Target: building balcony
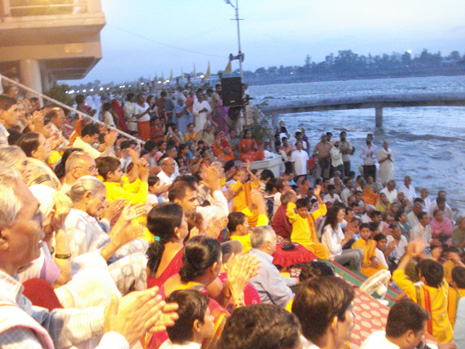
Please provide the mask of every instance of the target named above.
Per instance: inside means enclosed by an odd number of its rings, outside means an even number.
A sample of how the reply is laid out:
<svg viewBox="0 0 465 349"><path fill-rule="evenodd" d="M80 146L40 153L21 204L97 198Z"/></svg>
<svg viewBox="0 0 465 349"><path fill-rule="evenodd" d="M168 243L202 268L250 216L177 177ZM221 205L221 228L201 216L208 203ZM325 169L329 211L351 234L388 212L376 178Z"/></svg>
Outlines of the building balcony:
<svg viewBox="0 0 465 349"><path fill-rule="evenodd" d="M101 0L0 0L0 71L19 70L23 80L27 79L21 71L25 71L27 66L38 75L38 68L41 75L47 77L46 81L52 82L57 80L82 79L95 65L102 57L100 33L105 25L105 19L101 6ZM49 83L43 85L49 86Z"/></svg>

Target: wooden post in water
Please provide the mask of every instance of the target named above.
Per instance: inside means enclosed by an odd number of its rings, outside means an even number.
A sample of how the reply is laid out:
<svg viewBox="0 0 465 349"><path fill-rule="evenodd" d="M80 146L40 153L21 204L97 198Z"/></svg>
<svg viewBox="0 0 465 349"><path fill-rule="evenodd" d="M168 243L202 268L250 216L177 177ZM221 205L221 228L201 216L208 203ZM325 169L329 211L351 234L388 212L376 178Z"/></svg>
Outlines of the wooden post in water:
<svg viewBox="0 0 465 349"><path fill-rule="evenodd" d="M272 115L272 122L273 132L278 128L279 124L279 114L276 112L272 112L271 117Z"/></svg>
<svg viewBox="0 0 465 349"><path fill-rule="evenodd" d="M377 106L376 108L375 106L375 120L376 128L380 128L383 127L383 109L381 106Z"/></svg>

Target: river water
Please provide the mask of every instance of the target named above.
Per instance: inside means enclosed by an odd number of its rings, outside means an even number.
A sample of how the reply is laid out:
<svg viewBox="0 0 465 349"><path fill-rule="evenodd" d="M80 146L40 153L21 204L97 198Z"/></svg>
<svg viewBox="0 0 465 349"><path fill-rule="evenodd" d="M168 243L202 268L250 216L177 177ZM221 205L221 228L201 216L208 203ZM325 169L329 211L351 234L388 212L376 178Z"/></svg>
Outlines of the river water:
<svg viewBox="0 0 465 349"><path fill-rule="evenodd" d="M339 133L343 130L347 132L347 137L357 150L352 157L352 167L358 175L358 168L362 163L360 156L360 148L364 144L367 133L374 133L374 144L380 149L385 139L389 142L394 155L395 177L399 187L405 175L409 175L418 193L423 186L429 189L431 198L436 197L438 190L446 190L448 204L465 214L465 107L410 107L406 108L383 108L384 122L383 128L375 128L375 110L371 109L314 112L280 115L280 120L284 120L291 135L298 128L305 128L313 149L322 133L329 131L333 133L333 140L339 138ZM265 101L272 106L314 99L333 99L358 96L433 93L465 93L465 76L441 77L338 81L254 86L249 86L249 95L254 98L254 105Z"/></svg>

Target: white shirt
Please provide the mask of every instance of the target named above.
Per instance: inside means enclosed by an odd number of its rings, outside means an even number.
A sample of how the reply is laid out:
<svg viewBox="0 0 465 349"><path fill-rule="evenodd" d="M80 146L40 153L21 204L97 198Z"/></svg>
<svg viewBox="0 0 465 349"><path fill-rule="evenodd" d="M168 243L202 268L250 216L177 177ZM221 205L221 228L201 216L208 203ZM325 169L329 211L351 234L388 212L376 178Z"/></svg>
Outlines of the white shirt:
<svg viewBox="0 0 465 349"><path fill-rule="evenodd" d="M398 194L396 189L389 191L387 187L384 187L380 192L380 193L384 193L386 196L388 201L392 204L397 198L397 194Z"/></svg>
<svg viewBox="0 0 465 349"><path fill-rule="evenodd" d="M348 199L352 194L351 190L348 188L344 188L341 193L341 199L345 206L348 206Z"/></svg>
<svg viewBox="0 0 465 349"><path fill-rule="evenodd" d="M331 194L327 193L323 198L323 200L325 203L329 202L333 203L338 202L342 202L338 194L334 193L332 197Z"/></svg>
<svg viewBox="0 0 465 349"><path fill-rule="evenodd" d="M103 118L103 122L107 125L111 127L116 127L114 121L112 114L108 111L107 110L104 114Z"/></svg>
<svg viewBox="0 0 465 349"><path fill-rule="evenodd" d="M302 335L301 336L301 340L302 348L305 349L318 349L320 348L307 339Z"/></svg>
<svg viewBox="0 0 465 349"><path fill-rule="evenodd" d="M134 111L135 115L141 114L145 112L149 107L148 103L144 102L145 103L141 106L137 103L134 104ZM150 116L148 112L138 119L136 120L139 122L143 122L150 121Z"/></svg>
<svg viewBox="0 0 465 349"><path fill-rule="evenodd" d="M410 240L420 240L424 242L425 248L429 248L432 237L430 225L428 225L425 227L420 223L419 222L410 232Z"/></svg>
<svg viewBox="0 0 465 349"><path fill-rule="evenodd" d="M402 234L395 249L392 251L391 256L395 258L395 259L396 264L405 253L408 243L407 238L403 235ZM394 239L394 237L388 234L387 239L387 245L389 245Z"/></svg>
<svg viewBox="0 0 465 349"><path fill-rule="evenodd" d="M430 200L429 196L428 196L423 199L424 203L423 207L423 211L429 213L430 211L430 210L432 203L431 198ZM446 204L447 206L447 203Z"/></svg>
<svg viewBox="0 0 465 349"><path fill-rule="evenodd" d="M353 147L351 143L351 142L346 140L345 142L341 142L340 148L341 152L344 150L348 150L352 151ZM342 158L343 162L347 162L350 161L350 154L342 154Z"/></svg>
<svg viewBox="0 0 465 349"><path fill-rule="evenodd" d="M160 185L161 187L166 185L167 184L171 185L173 182L175 178L173 178L174 174L170 176L167 175L164 171L160 171L156 176L160 178Z"/></svg>
<svg viewBox="0 0 465 349"><path fill-rule="evenodd" d="M369 149L367 145L364 145L361 149L361 153L360 155L364 162L364 165L375 165L377 161L377 147L374 145L372 143Z"/></svg>
<svg viewBox="0 0 465 349"><path fill-rule="evenodd" d="M344 238L344 234L339 224L337 230L334 232L333 228L329 225L325 225L322 238L322 242L328 249L330 253L330 258L342 254L342 246L340 243Z"/></svg>
<svg viewBox="0 0 465 349"><path fill-rule="evenodd" d="M343 165L343 163L341 151L340 149L336 147L332 147L330 151L331 160L331 164L333 167L337 167L341 165Z"/></svg>
<svg viewBox="0 0 465 349"><path fill-rule="evenodd" d="M412 210L411 212L407 214L407 222L409 225L411 229L412 229L418 225L419 223L418 217L416 215Z"/></svg>
<svg viewBox="0 0 465 349"><path fill-rule="evenodd" d="M197 205L196 211L202 215L206 227L211 219L215 217L216 218L220 218L227 217L229 213L229 209L227 200L222 191L218 190L211 193L211 205L202 207Z"/></svg>
<svg viewBox="0 0 465 349"><path fill-rule="evenodd" d="M74 142L73 145L74 148L78 148L82 149L82 150L93 158L95 159L99 157L101 154L101 153L89 144L83 141L81 137L77 137Z"/></svg>
<svg viewBox="0 0 465 349"><path fill-rule="evenodd" d="M303 150L294 150L291 155L291 159L294 163L295 169L295 174L296 176L305 175L307 174L307 162L309 158L308 153Z"/></svg>
<svg viewBox="0 0 465 349"><path fill-rule="evenodd" d="M384 331L377 331L375 332L374 332L369 336L365 340L360 348L361 349L399 349L399 346L396 345L392 343L386 338L385 333Z"/></svg>
<svg viewBox="0 0 465 349"><path fill-rule="evenodd" d="M201 348L201 344L200 344L193 342L188 341L183 344L174 344L169 340L171 339L167 339L159 348L160 349L176 349L180 348L195 349L199 349Z"/></svg>
<svg viewBox="0 0 465 349"><path fill-rule="evenodd" d="M413 201L417 196L415 188L413 185L409 185L408 189L404 184L399 188L399 192L403 192L407 200L409 200L412 204L413 202Z"/></svg>
<svg viewBox="0 0 465 349"><path fill-rule="evenodd" d="M379 262L387 268L388 268L388 265L385 256L383 252L377 248L375 249L376 257Z"/></svg>

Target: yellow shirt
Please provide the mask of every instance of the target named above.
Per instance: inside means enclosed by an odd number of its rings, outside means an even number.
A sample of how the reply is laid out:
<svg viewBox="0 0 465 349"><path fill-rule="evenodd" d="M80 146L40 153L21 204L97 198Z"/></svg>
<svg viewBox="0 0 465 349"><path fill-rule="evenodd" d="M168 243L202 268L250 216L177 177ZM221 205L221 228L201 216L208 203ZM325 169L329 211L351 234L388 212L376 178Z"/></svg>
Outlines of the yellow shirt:
<svg viewBox="0 0 465 349"><path fill-rule="evenodd" d="M458 305L459 300L463 297L465 296L465 289L464 289L449 287L448 300L448 314L449 320L452 326L453 327L454 327L456 319L456 313Z"/></svg>
<svg viewBox="0 0 465 349"><path fill-rule="evenodd" d="M250 194L252 187L257 186L259 187L259 182L254 182L250 183L248 182L243 184L242 182L238 181L236 183L232 184L230 188L236 193L233 199L233 203L232 212L241 212L249 206L250 202ZM257 226L258 213L255 209L251 215L247 217L249 225L252 227Z"/></svg>
<svg viewBox="0 0 465 349"><path fill-rule="evenodd" d="M453 269L456 265L450 260L449 260L442 264L444 269L444 277L446 281L450 284L452 283L452 271Z"/></svg>
<svg viewBox="0 0 465 349"><path fill-rule="evenodd" d="M230 236L230 240L235 240L241 242L242 245L244 249L244 253L248 253L249 251L252 247L250 237L251 233L246 235L242 235L242 236L237 235L232 235ZM258 217L257 222L257 226L261 226L268 225L269 221L268 217L266 215L260 214ZM247 216L251 214L251 211L247 208L242 211L242 213L243 213Z"/></svg>
<svg viewBox="0 0 465 349"><path fill-rule="evenodd" d="M147 199L148 189L148 182L143 182L139 179L130 184L124 175L121 180L123 184L115 182L104 182L107 190L106 195L107 200L111 202L120 199L126 199L127 202L132 202L132 204L146 203Z"/></svg>
<svg viewBox="0 0 465 349"><path fill-rule="evenodd" d="M252 247L250 237L251 233L248 233L250 234L239 236L233 236L235 235L230 236L230 240L232 240L239 241L242 245L244 249L244 253L248 253Z"/></svg>
<svg viewBox="0 0 465 349"><path fill-rule="evenodd" d="M315 228L314 223L319 217L323 216L327 213L327 209L325 204L320 204L318 209L314 212L310 213L308 217L304 218L295 212L296 205L290 202L287 206L286 215L287 215L292 226L291 241L299 244L303 246L307 246L312 245L319 242L318 239Z"/></svg>
<svg viewBox="0 0 465 349"><path fill-rule="evenodd" d="M362 264L368 265L372 264L371 258L376 256L376 241L372 240L365 241L365 240L361 238L355 242L352 246L352 248L358 248L363 250L364 256ZM387 269L380 261L378 269L372 266L367 267L362 265L361 271L364 275L369 277L373 275L378 271L385 269Z"/></svg>
<svg viewBox="0 0 465 349"><path fill-rule="evenodd" d="M443 281L440 287L436 288L422 284L417 287L406 275L404 270L396 269L393 274L392 279L404 293L405 292L410 299L420 305L426 310L430 309L431 320L427 323L427 331L442 343L447 343L453 339L453 332L451 324L449 320L447 309L448 305L448 299L449 287L447 282ZM429 295L430 302L426 301ZM417 298L419 294L420 299Z"/></svg>

